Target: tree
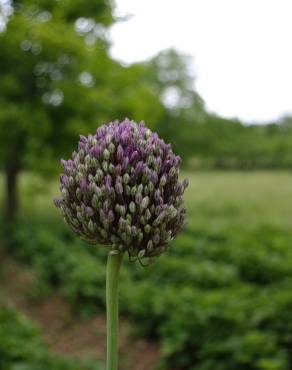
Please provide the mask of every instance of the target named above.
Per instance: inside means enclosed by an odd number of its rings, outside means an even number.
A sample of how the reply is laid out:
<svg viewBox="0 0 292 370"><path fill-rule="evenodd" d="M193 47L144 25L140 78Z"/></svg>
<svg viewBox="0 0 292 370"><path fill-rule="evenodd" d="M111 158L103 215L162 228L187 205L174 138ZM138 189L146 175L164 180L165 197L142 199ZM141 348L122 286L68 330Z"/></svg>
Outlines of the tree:
<svg viewBox="0 0 292 370"><path fill-rule="evenodd" d="M179 152L185 158L194 153L194 144L201 127L201 123L205 118L205 105L203 100L195 89L195 77L191 67L191 57L180 53L173 49L169 49L161 52L147 63L147 71L146 76L157 92L161 101L165 108L164 115L160 122L159 129L159 133L168 141L172 142L175 151Z"/></svg>
<svg viewBox="0 0 292 370"><path fill-rule="evenodd" d="M88 108L86 89L93 83L93 77L87 70L94 57L101 68L95 70L95 79L103 79L103 66L110 65L111 61L108 55L108 43L104 35L106 28L113 22L111 2L107 0L91 1L87 0L73 1L25 0L14 2L14 11L0 36L0 68L1 72L0 89L0 162L6 174L7 193L6 210L7 220L13 220L17 210L17 181L19 172L25 168L47 168L48 160L55 153L60 152L60 146L64 149L74 133L70 127L73 121L81 121L92 125L96 111L95 105L85 111L80 101Z"/></svg>

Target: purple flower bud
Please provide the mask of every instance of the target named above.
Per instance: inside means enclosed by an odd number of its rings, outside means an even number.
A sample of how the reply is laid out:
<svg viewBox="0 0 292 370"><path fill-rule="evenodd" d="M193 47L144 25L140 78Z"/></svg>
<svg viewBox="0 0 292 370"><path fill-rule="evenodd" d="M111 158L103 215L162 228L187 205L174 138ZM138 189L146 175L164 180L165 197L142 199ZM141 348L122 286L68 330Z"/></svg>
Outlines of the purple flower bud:
<svg viewBox="0 0 292 370"><path fill-rule="evenodd" d="M60 179L61 185L62 185L66 187L69 187L70 185L69 181L69 177L66 175L62 174L60 175Z"/></svg>
<svg viewBox="0 0 292 370"><path fill-rule="evenodd" d="M67 163L68 162L63 159L61 159L60 162L63 167L66 168Z"/></svg>
<svg viewBox="0 0 292 370"><path fill-rule="evenodd" d="M78 150L72 154L72 158L66 161L60 160L65 172L60 175L61 197L53 200L55 204L73 231L92 243L109 245L114 250L121 252L127 251L131 256L139 256L139 258L158 256L167 249L165 245L178 234L185 221L185 210L182 197L184 190L188 185L187 178L181 183L178 179L180 157L174 154L170 145L161 140L156 133L152 133L142 122L138 124L133 121L126 119L122 122L115 121L97 128L96 135L80 136Z"/></svg>
<svg viewBox="0 0 292 370"><path fill-rule="evenodd" d="M114 167L114 172L116 175L120 175L122 171L122 169L121 164L119 164Z"/></svg>
<svg viewBox="0 0 292 370"><path fill-rule="evenodd" d="M145 165L142 161L139 161L136 166L134 173L135 177L138 177L143 170Z"/></svg>
<svg viewBox="0 0 292 370"><path fill-rule="evenodd" d="M86 212L89 217L93 216L94 212L92 208L88 206L86 208Z"/></svg>
<svg viewBox="0 0 292 370"><path fill-rule="evenodd" d="M135 163L139 156L138 151L135 150L135 152L134 150L130 157L130 161L132 164Z"/></svg>
<svg viewBox="0 0 292 370"><path fill-rule="evenodd" d="M61 198L54 198L53 200L56 207L59 208L60 208L63 203L63 199Z"/></svg>
<svg viewBox="0 0 292 370"><path fill-rule="evenodd" d="M102 149L100 145L98 144L96 144L96 146L95 144L91 150L91 152L92 156L96 158L100 156L102 151Z"/></svg>
<svg viewBox="0 0 292 370"><path fill-rule="evenodd" d="M189 178L184 178L184 179L182 184L184 189L186 189L188 187L189 183Z"/></svg>
<svg viewBox="0 0 292 370"><path fill-rule="evenodd" d="M129 142L130 137L129 139L129 134L126 130L122 132L121 137L121 141L123 145L127 145Z"/></svg>
<svg viewBox="0 0 292 370"><path fill-rule="evenodd" d="M107 189L111 187L112 183L112 179L111 174L110 176L109 174L105 176L105 178L104 182Z"/></svg>
<svg viewBox="0 0 292 370"><path fill-rule="evenodd" d="M124 157L122 164L122 169L126 170L129 164L129 158L128 157Z"/></svg>
<svg viewBox="0 0 292 370"><path fill-rule="evenodd" d="M122 194L123 192L123 187L121 183L122 182L116 182L115 187L115 191L116 189L117 194Z"/></svg>
<svg viewBox="0 0 292 370"><path fill-rule="evenodd" d="M86 144L87 143L87 139L84 135L80 135L80 143L82 143Z"/></svg>
<svg viewBox="0 0 292 370"><path fill-rule="evenodd" d="M155 185L157 184L158 180L158 174L156 172L152 171L151 176L151 182Z"/></svg>
<svg viewBox="0 0 292 370"><path fill-rule="evenodd" d="M87 182L85 177L80 177L79 182L79 186L81 191L86 191L87 187Z"/></svg>
<svg viewBox="0 0 292 370"><path fill-rule="evenodd" d="M99 139L105 136L106 130L105 126L104 125L100 127L97 129L97 138L99 138Z"/></svg>

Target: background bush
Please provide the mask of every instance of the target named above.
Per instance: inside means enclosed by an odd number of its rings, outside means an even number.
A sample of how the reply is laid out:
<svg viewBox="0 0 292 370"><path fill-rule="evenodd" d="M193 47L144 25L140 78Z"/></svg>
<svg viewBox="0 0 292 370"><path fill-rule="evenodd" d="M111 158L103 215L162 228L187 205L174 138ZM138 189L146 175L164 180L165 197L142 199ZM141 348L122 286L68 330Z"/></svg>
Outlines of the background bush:
<svg viewBox="0 0 292 370"><path fill-rule="evenodd" d="M40 338L40 333L38 327L28 319L20 312L13 308L9 307L0 307L0 369L5 370L80 370L81 368L85 370L99 370L103 367L95 361L85 361L81 362L75 359L69 359L64 357L49 353L44 344Z"/></svg>
<svg viewBox="0 0 292 370"><path fill-rule="evenodd" d="M195 221L195 215L190 212L189 225L181 236L173 243L170 253L158 259L154 265L143 268L136 263L130 263L125 255L121 277L121 314L133 323L134 333L161 342L163 358L159 366L164 369L211 369L290 370L292 365L291 351L292 341L292 295L291 291L292 275L291 265L292 257L292 233L286 228L271 222L241 223L235 217L243 217L243 211L238 213L234 204L220 208L215 204L204 214L206 208L202 203L202 217L209 218L209 223ZM41 281L53 289L58 289L64 297L83 318L105 309L105 280L106 248L89 246L75 238L65 226L27 220L19 222L13 230L13 252L16 257L33 266L40 273ZM221 217L234 219L226 227L226 222L215 224L219 213ZM269 208L266 204L265 214L267 219Z"/></svg>

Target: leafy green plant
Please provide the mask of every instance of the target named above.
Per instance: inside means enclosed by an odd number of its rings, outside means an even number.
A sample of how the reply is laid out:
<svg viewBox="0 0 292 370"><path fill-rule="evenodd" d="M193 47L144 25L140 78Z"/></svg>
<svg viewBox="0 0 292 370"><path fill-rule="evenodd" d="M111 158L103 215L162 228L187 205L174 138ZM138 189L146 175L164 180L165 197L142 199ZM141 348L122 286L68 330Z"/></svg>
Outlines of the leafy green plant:
<svg viewBox="0 0 292 370"><path fill-rule="evenodd" d="M0 307L0 370L37 370L41 369L46 370L81 370L99 370L103 367L98 362L89 360L82 362L78 360L66 358L49 352L41 339L39 328L22 314L22 313L11 307Z"/></svg>

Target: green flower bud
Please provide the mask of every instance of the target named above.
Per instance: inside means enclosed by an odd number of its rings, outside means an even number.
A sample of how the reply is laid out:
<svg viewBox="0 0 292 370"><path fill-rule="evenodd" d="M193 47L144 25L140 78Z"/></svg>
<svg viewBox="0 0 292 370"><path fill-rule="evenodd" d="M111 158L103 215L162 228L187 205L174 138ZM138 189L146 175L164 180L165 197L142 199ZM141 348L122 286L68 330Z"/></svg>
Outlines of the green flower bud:
<svg viewBox="0 0 292 370"><path fill-rule="evenodd" d="M112 242L112 243L116 244L120 241L119 240L115 235L112 235L110 239Z"/></svg>
<svg viewBox="0 0 292 370"><path fill-rule="evenodd" d="M115 145L112 143L110 143L108 149L109 147L109 152L113 154L115 151Z"/></svg>
<svg viewBox="0 0 292 370"><path fill-rule="evenodd" d="M176 168L175 167L171 167L170 171L169 172L169 176L172 177L177 173L176 170Z"/></svg>
<svg viewBox="0 0 292 370"><path fill-rule="evenodd" d="M103 178L104 174L103 176L103 172L102 170L98 168L96 171L95 180L97 183L101 183L100 182Z"/></svg>
<svg viewBox="0 0 292 370"><path fill-rule="evenodd" d="M171 205L169 208L169 212L170 218L175 218L177 214L177 209L175 208Z"/></svg>
<svg viewBox="0 0 292 370"><path fill-rule="evenodd" d="M92 221L91 219L88 223L88 229L93 233L95 230L95 226L93 222Z"/></svg>
<svg viewBox="0 0 292 370"><path fill-rule="evenodd" d="M100 229L100 232L103 238L106 239L107 239L108 235L107 231L103 229Z"/></svg>
<svg viewBox="0 0 292 370"><path fill-rule="evenodd" d="M145 255L146 251L143 249L144 250L140 250L138 254L138 256L139 258L143 258Z"/></svg>
<svg viewBox="0 0 292 370"><path fill-rule="evenodd" d="M126 219L129 225L131 225L132 221L132 216L128 213L127 212Z"/></svg>
<svg viewBox="0 0 292 370"><path fill-rule="evenodd" d="M128 182L129 184L130 178L129 174L125 173L123 177L123 181L125 185L126 184L127 186Z"/></svg>
<svg viewBox="0 0 292 370"><path fill-rule="evenodd" d="M165 175L163 175L160 180L160 187L164 187L166 184L167 180Z"/></svg>
<svg viewBox="0 0 292 370"><path fill-rule="evenodd" d="M92 158L88 155L86 155L85 160L85 165L89 167L90 167L91 159Z"/></svg>
<svg viewBox="0 0 292 370"><path fill-rule="evenodd" d="M131 229L131 235L135 237L137 234L137 230L136 226L132 226Z"/></svg>
<svg viewBox="0 0 292 370"><path fill-rule="evenodd" d="M93 208L98 209L100 205L100 204L96 195L97 194L94 194L92 199L91 203L93 207Z"/></svg>
<svg viewBox="0 0 292 370"><path fill-rule="evenodd" d="M151 182L149 182L148 186L150 194L151 193L154 191L154 184Z"/></svg>
<svg viewBox="0 0 292 370"><path fill-rule="evenodd" d="M94 191L97 196L97 197L101 197L103 194L103 192L101 188L97 186L94 188Z"/></svg>
<svg viewBox="0 0 292 370"><path fill-rule="evenodd" d="M110 153L108 149L105 149L103 152L103 156L105 160L109 160L110 156Z"/></svg>
<svg viewBox="0 0 292 370"><path fill-rule="evenodd" d="M152 133L150 129L147 129L145 135L146 139L150 138Z"/></svg>
<svg viewBox="0 0 292 370"><path fill-rule="evenodd" d="M148 224L147 223L144 227L145 232L148 234L149 234L151 230L151 226Z"/></svg>
<svg viewBox="0 0 292 370"><path fill-rule="evenodd" d="M76 191L76 196L79 201L80 201L82 196L80 188L77 188Z"/></svg>
<svg viewBox="0 0 292 370"><path fill-rule="evenodd" d="M139 184L137 188L137 192L142 193L143 191L143 184Z"/></svg>
<svg viewBox="0 0 292 370"><path fill-rule="evenodd" d="M141 206L142 209L146 209L148 207L149 203L149 197L147 196L145 197L144 197L142 201Z"/></svg>
<svg viewBox="0 0 292 370"><path fill-rule="evenodd" d="M147 195L149 194L149 187L146 185L144 188L144 194Z"/></svg>
<svg viewBox="0 0 292 370"><path fill-rule="evenodd" d="M151 214L148 208L147 210L146 208L145 215L146 220L150 220L151 216Z"/></svg>
<svg viewBox="0 0 292 370"><path fill-rule="evenodd" d="M153 248L153 243L150 239L147 244L147 250L148 252L152 252L154 247Z"/></svg>
<svg viewBox="0 0 292 370"><path fill-rule="evenodd" d="M129 185L126 185L125 187L125 191L128 196L131 194L131 189Z"/></svg>
<svg viewBox="0 0 292 370"><path fill-rule="evenodd" d="M102 167L105 172L109 171L108 170L108 162L107 161L103 161L102 163Z"/></svg>
<svg viewBox="0 0 292 370"><path fill-rule="evenodd" d="M109 171L112 175L115 171L115 166L111 163L110 163L109 167Z"/></svg>
<svg viewBox="0 0 292 370"><path fill-rule="evenodd" d="M131 235L131 226L127 225L126 230L127 235Z"/></svg>
<svg viewBox="0 0 292 370"><path fill-rule="evenodd" d="M130 202L129 208L130 212L135 213L136 209L136 206L134 202Z"/></svg>
<svg viewBox="0 0 292 370"><path fill-rule="evenodd" d="M69 193L68 193L67 189L63 188L61 192L61 193L63 197L64 199L65 197L65 199L69 197Z"/></svg>
<svg viewBox="0 0 292 370"><path fill-rule="evenodd" d="M121 216L125 216L126 212L126 207L124 206L120 206L120 214Z"/></svg>
<svg viewBox="0 0 292 370"><path fill-rule="evenodd" d="M143 234L140 230L138 233L138 242L140 243L143 239Z"/></svg>
<svg viewBox="0 0 292 370"><path fill-rule="evenodd" d="M131 189L131 195L134 196L135 196L135 195L137 191L137 187L135 186L134 185Z"/></svg>

